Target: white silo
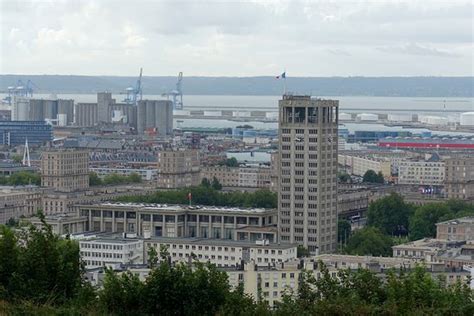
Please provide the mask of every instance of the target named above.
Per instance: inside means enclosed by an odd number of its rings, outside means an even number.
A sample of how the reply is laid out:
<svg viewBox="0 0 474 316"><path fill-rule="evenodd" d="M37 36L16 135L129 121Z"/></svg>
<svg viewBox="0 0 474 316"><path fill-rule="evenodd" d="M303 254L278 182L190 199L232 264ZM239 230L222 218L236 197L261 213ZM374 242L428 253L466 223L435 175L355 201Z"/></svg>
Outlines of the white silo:
<svg viewBox="0 0 474 316"><path fill-rule="evenodd" d="M464 112L466 113L462 113L460 117L460 125L463 126L474 126L474 112Z"/></svg>

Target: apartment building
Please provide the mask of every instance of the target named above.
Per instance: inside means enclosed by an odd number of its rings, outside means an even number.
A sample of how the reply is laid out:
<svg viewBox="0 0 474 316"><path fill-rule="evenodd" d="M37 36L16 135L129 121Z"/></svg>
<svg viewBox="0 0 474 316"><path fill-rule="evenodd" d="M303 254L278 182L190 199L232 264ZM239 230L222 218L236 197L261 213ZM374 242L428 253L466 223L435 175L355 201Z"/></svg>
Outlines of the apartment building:
<svg viewBox="0 0 474 316"><path fill-rule="evenodd" d="M436 224L437 234L437 238L446 240L451 241L474 241L474 216L464 217L456 219L446 221L442 222Z"/></svg>
<svg viewBox="0 0 474 316"><path fill-rule="evenodd" d="M200 182L200 164L199 151L194 149L166 149L157 153L157 186L160 188L168 188L168 189L189 187L198 185Z"/></svg>
<svg viewBox="0 0 474 316"><path fill-rule="evenodd" d="M144 253L143 240L139 239L115 238L110 238L98 237L100 238L85 239L79 240L79 246L82 259L85 264L87 269L91 269L99 267L108 267L120 264L138 264L143 263L143 257Z"/></svg>
<svg viewBox="0 0 474 316"><path fill-rule="evenodd" d="M426 160L405 160L399 162L398 184L415 185L440 186L444 184L445 176L445 165L436 155Z"/></svg>
<svg viewBox="0 0 474 316"><path fill-rule="evenodd" d="M40 189L32 187L18 188L3 187L0 191L0 224L4 224L11 219L18 219L23 216L27 217L35 214L41 207L41 203L42 193Z"/></svg>
<svg viewBox="0 0 474 316"><path fill-rule="evenodd" d="M236 188L271 188L271 181L272 171L269 165L263 164L243 164L238 167L216 166L212 166L204 167L201 171L201 177L211 180L215 177L223 187Z"/></svg>
<svg viewBox="0 0 474 316"><path fill-rule="evenodd" d="M47 149L42 152L41 159L41 185L44 187L53 188L55 191L70 192L83 190L89 188L89 153L87 150L67 149Z"/></svg>
<svg viewBox="0 0 474 316"><path fill-rule="evenodd" d="M78 205L79 214L88 218L88 230L91 231L136 233L138 236L167 237L181 238L188 237L237 240L239 231L244 228L249 227L255 228L260 227L274 227L277 222L277 211L272 209L252 209L205 206L196 206L129 203L104 203L92 205ZM269 232L264 238L273 236Z"/></svg>
<svg viewBox="0 0 474 316"><path fill-rule="evenodd" d="M335 251L337 247L337 175L338 131L338 101L330 100L315 99L308 96L300 96L284 95L283 99L279 101L279 173L279 192L278 197L280 241L299 244L307 248L312 253L326 253Z"/></svg>
<svg viewBox="0 0 474 316"><path fill-rule="evenodd" d="M447 198L452 198L466 200L474 200L474 157L463 157L461 158L452 158L445 160L445 191Z"/></svg>
<svg viewBox="0 0 474 316"><path fill-rule="evenodd" d="M236 267L243 261L254 261L257 266L266 266L289 261L297 258L297 246L294 244L279 244L269 243L268 240L261 240L253 242L226 240L220 240L200 238L172 238L154 237L149 239L145 239L145 249L154 248L159 253L161 246L165 246L168 250L172 262L187 262L196 260L202 262L209 262L219 267ZM145 253L146 263L148 258Z"/></svg>
<svg viewBox="0 0 474 316"><path fill-rule="evenodd" d="M347 173L358 176L363 176L368 170L372 170L377 173L381 172L383 174L384 178L388 180L391 176L391 161L387 158L380 157L360 156L351 155L343 154L338 154L338 163L344 167Z"/></svg>

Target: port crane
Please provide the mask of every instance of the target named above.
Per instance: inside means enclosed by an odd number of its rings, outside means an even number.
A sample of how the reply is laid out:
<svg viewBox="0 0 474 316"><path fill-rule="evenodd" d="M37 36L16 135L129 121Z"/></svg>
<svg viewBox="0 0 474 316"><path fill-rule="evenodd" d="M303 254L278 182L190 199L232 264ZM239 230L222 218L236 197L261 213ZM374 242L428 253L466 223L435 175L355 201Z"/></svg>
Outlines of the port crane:
<svg viewBox="0 0 474 316"><path fill-rule="evenodd" d="M140 68L140 71L139 76L135 85L135 87L130 87L126 88L126 98L122 101L128 104L132 104L137 105L138 101L140 101L141 100L143 95L142 92L141 79L142 81L142 68Z"/></svg>
<svg viewBox="0 0 474 316"><path fill-rule="evenodd" d="M8 94L2 101L10 105L11 105L14 96L27 97L32 97L33 95L33 86L37 87L31 80L27 80L27 81L26 85L20 78L14 86L10 86L7 88Z"/></svg>
<svg viewBox="0 0 474 316"><path fill-rule="evenodd" d="M183 73L179 72L176 85L176 89L171 91L167 93L163 93L162 96L167 97L169 100L171 96L173 105L173 109L178 110L182 110L183 108L183 102L182 85Z"/></svg>

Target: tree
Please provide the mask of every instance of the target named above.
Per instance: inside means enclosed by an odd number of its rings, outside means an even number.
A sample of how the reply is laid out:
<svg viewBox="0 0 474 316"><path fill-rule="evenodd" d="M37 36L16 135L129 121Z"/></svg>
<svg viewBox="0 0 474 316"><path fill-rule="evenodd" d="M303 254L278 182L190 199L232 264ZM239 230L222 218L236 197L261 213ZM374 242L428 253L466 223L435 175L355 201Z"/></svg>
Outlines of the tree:
<svg viewBox="0 0 474 316"><path fill-rule="evenodd" d="M405 203L403 199L399 194L391 193L391 194L375 201L370 203L367 214L367 225L375 227L379 229L385 234L396 235L400 234L405 235L408 233L409 221L410 216L413 214L413 207L410 205Z"/></svg>
<svg viewBox="0 0 474 316"><path fill-rule="evenodd" d="M201 186L207 188L209 188L211 185L210 181L208 180L210 179L204 178L203 178L201 182Z"/></svg>
<svg viewBox="0 0 474 316"><path fill-rule="evenodd" d="M309 250L305 247L301 245L298 245L297 248L297 257L299 258L306 257L310 256L310 254Z"/></svg>
<svg viewBox="0 0 474 316"><path fill-rule="evenodd" d="M346 220L339 220L338 223L338 242L341 243L345 241L350 237L351 231L351 224Z"/></svg>
<svg viewBox="0 0 474 316"><path fill-rule="evenodd" d="M138 183L142 182L142 180L141 176L137 173L134 172L132 173L127 177L127 181L130 183Z"/></svg>
<svg viewBox="0 0 474 316"><path fill-rule="evenodd" d="M351 180L351 176L348 173L344 172L339 172L338 174L338 178L339 182L346 183L350 183L352 179Z"/></svg>
<svg viewBox="0 0 474 316"><path fill-rule="evenodd" d="M380 172L377 174L374 170L368 169L363 176L363 182L372 183L384 183L384 178L382 173Z"/></svg>
<svg viewBox="0 0 474 316"><path fill-rule="evenodd" d="M224 163L225 166L230 167L238 167L239 165L238 160L234 157L230 157L232 158L227 158Z"/></svg>
<svg viewBox="0 0 474 316"><path fill-rule="evenodd" d="M90 172L89 175L89 185L92 186L102 185L103 183L101 178L94 172Z"/></svg>
<svg viewBox="0 0 474 316"><path fill-rule="evenodd" d="M211 186L214 190L221 190L222 188L222 186L219 181L216 177L213 177L213 178Z"/></svg>
<svg viewBox="0 0 474 316"><path fill-rule="evenodd" d="M379 229L372 227L367 227L356 231L349 239L345 248L344 249L345 252L352 255L361 255L384 256L391 256L393 243L390 237L383 234Z"/></svg>
<svg viewBox="0 0 474 316"><path fill-rule="evenodd" d="M453 217L454 213L449 209L445 203L430 203L421 206L417 208L413 215L410 219L409 229L410 233L409 236L411 240L421 239L427 237L435 237L436 233L436 228L435 224L440 221L441 218L445 218L448 219Z"/></svg>
<svg viewBox="0 0 474 316"><path fill-rule="evenodd" d="M21 156L17 154L13 154L11 157L11 159L14 160L12 161L16 163L20 163L22 162L22 158Z"/></svg>

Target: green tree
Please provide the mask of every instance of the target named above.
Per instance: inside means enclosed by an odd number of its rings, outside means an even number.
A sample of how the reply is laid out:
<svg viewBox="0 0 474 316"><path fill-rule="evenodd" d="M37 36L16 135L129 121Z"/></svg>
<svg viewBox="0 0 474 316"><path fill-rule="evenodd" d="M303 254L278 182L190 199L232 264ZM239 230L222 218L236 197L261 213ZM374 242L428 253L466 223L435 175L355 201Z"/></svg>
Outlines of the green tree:
<svg viewBox="0 0 474 316"><path fill-rule="evenodd" d="M214 176L212 182L211 187L215 190L221 190L222 188L222 186L218 179L215 177Z"/></svg>
<svg viewBox="0 0 474 316"><path fill-rule="evenodd" d="M207 188L209 188L211 186L211 182L208 180L210 179L204 178L201 181L201 186Z"/></svg>
<svg viewBox="0 0 474 316"><path fill-rule="evenodd" d="M378 174L373 170L370 169L366 171L366 172L363 176L363 182L372 183L384 183L384 178L382 173L380 171Z"/></svg>
<svg viewBox="0 0 474 316"><path fill-rule="evenodd" d="M32 172L28 171L21 171L13 174L8 177L6 177L6 184L14 186L25 185L41 185L41 176L37 173Z"/></svg>
<svg viewBox="0 0 474 316"><path fill-rule="evenodd" d="M232 158L227 158L224 163L225 166L230 167L238 167L239 165L238 160L234 157L230 157Z"/></svg>
<svg viewBox="0 0 474 316"><path fill-rule="evenodd" d="M440 221L441 218L446 219L451 218L456 214L449 209L449 207L444 203L431 203L420 206L416 209L413 215L410 219L409 232L410 230L409 239L414 240L419 239L427 237L435 237L436 233L436 228L435 224Z"/></svg>
<svg viewBox="0 0 474 316"><path fill-rule="evenodd" d="M141 176L137 173L133 172L135 173L131 173L127 178L127 182L130 183L141 183L142 181L142 180Z"/></svg>
<svg viewBox="0 0 474 316"><path fill-rule="evenodd" d="M405 235L408 233L409 223L409 219L413 212L413 207L405 202L399 194L393 193L387 196L370 203L367 214L367 225L376 227L386 234L395 235Z"/></svg>
<svg viewBox="0 0 474 316"><path fill-rule="evenodd" d="M90 172L89 175L89 185L92 186L102 185L103 183L102 179L94 172Z"/></svg>
<svg viewBox="0 0 474 316"><path fill-rule="evenodd" d="M338 174L338 178L339 182L346 183L350 183L351 181L352 180L350 175L346 172L339 172Z"/></svg>
<svg viewBox="0 0 474 316"><path fill-rule="evenodd" d="M302 245L298 245L297 248L297 257L299 258L306 257L310 256L310 253L308 249Z"/></svg>
<svg viewBox="0 0 474 316"><path fill-rule="evenodd" d="M346 220L339 220L338 223L338 242L341 243L345 241L350 237L351 231L351 224Z"/></svg>
<svg viewBox="0 0 474 316"><path fill-rule="evenodd" d="M347 253L353 255L361 255L384 256L391 256L393 243L391 238L383 234L379 229L372 227L367 227L362 229L355 231L351 237L350 237L344 250Z"/></svg>
<svg viewBox="0 0 474 316"><path fill-rule="evenodd" d="M13 162L17 163L21 163L22 161L22 156L18 155L19 154L15 154L11 156L11 158L13 161Z"/></svg>
<svg viewBox="0 0 474 316"><path fill-rule="evenodd" d="M104 314L123 315L143 315L143 305L142 300L144 295L145 285L139 280L138 276L128 272L118 275L111 270L107 269L104 281L103 288L99 293L99 299L100 305L103 310Z"/></svg>

